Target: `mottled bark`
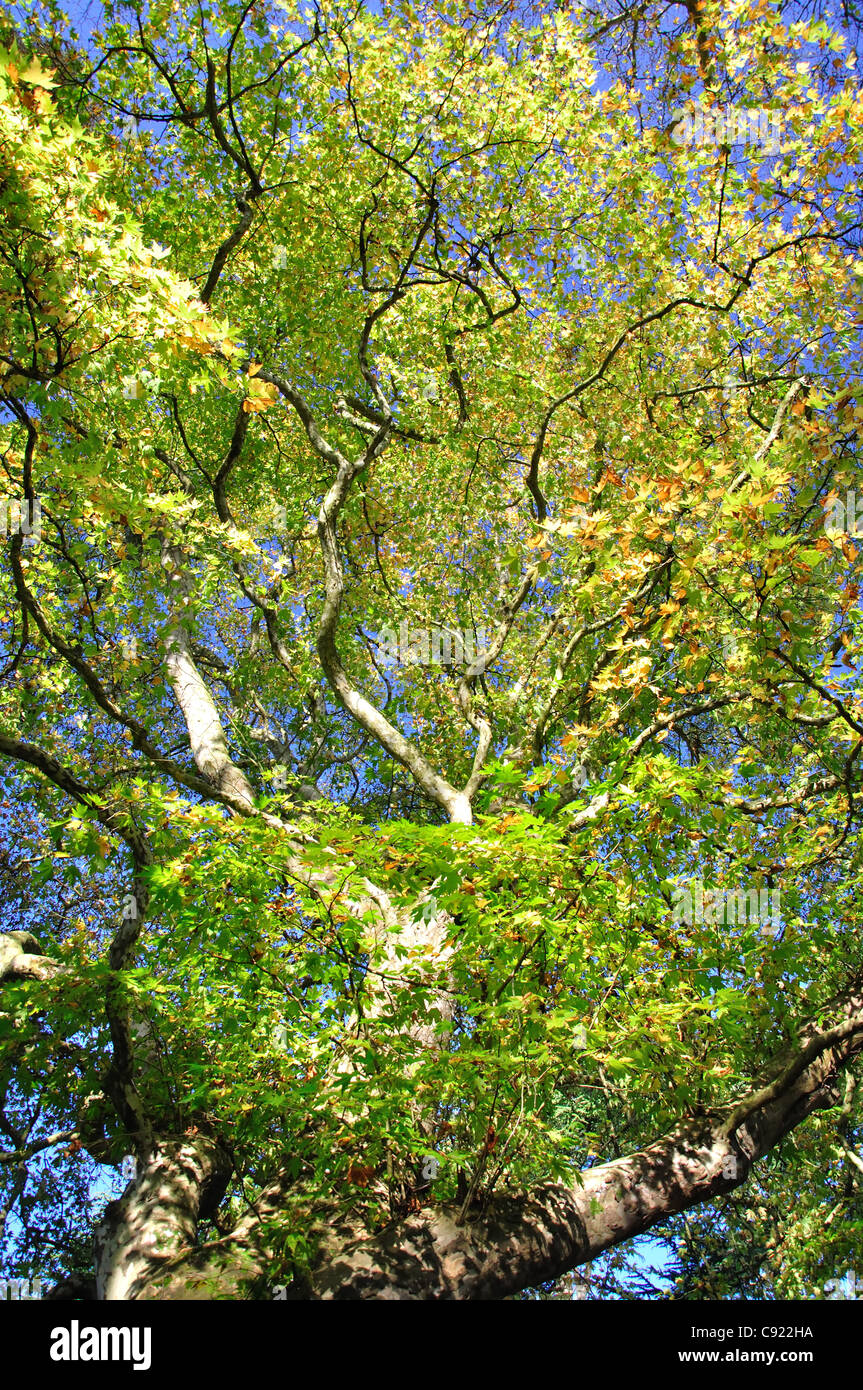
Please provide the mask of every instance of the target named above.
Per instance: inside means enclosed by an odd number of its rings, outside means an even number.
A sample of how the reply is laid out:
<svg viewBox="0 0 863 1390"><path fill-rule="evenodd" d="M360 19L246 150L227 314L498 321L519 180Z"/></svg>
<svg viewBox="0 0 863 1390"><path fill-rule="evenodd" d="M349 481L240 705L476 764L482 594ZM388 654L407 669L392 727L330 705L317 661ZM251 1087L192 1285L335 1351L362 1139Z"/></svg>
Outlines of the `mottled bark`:
<svg viewBox="0 0 863 1390"><path fill-rule="evenodd" d="M138 1175L120 1199L109 1204L95 1235L95 1267L97 1298L110 1301L134 1299L157 1290L161 1280L168 1278L172 1261L194 1243L199 1218L222 1196L231 1172L231 1161L218 1141L200 1135L181 1141L162 1141L139 1167ZM191 1280L187 1280L183 1297L194 1297Z"/></svg>
<svg viewBox="0 0 863 1390"><path fill-rule="evenodd" d="M192 753L197 767L207 781L245 810L254 809L254 793L244 774L231 760L220 716L214 701L192 658L189 634L184 623L178 619L171 627L165 643L165 670L186 725ZM164 566L183 591L188 590L188 577L184 573L181 556L176 548L163 543L162 556Z"/></svg>
<svg viewBox="0 0 863 1390"><path fill-rule="evenodd" d="M0 981L8 978L22 980L26 979L45 980L51 978L60 968L57 962L43 956L39 944L31 933L24 931L15 931L0 935Z"/></svg>
<svg viewBox="0 0 863 1390"><path fill-rule="evenodd" d="M677 1213L721 1195L743 1184L752 1166L815 1110L838 1102L841 1071L863 1049L863 996L855 989L836 1004L836 1023L829 1030L801 1029L795 1047L774 1062L765 1084L722 1112L684 1121L671 1133L640 1151L580 1174L572 1185L544 1184L527 1193L499 1195L460 1225L456 1208L428 1208L371 1236L334 1210L328 1224L315 1212L314 1225L320 1227L319 1258L309 1280L291 1290L294 1297L318 1300L494 1300L561 1275ZM156 1219L175 1258L156 1281L146 1273L156 1266L132 1231L129 1241L132 1277L120 1276L106 1288L105 1297L170 1298L214 1296L200 1291L218 1289L220 1297L247 1297L255 1282L275 1282L278 1268L264 1231L279 1211L287 1190L287 1180L281 1177L261 1193L253 1211L210 1249L192 1250L194 1183L181 1176L161 1179L152 1190L140 1188L127 1218L147 1224L150 1200L156 1203ZM168 1194L180 1191L167 1220L160 1182ZM123 1249L119 1230L112 1249ZM117 1213L115 1230L126 1213Z"/></svg>
<svg viewBox="0 0 863 1390"><path fill-rule="evenodd" d="M459 1227L452 1211L424 1213L344 1250L318 1271L313 1282L314 1296L321 1299L495 1299L558 1276L681 1211L714 1198L742 1184L752 1165L815 1110L838 1102L837 1081L842 1068L863 1048L863 998L854 992L843 1001L840 1012L845 1015L831 1031L801 1037L802 1048L772 1068L777 1073L765 1087L746 1098L729 1114L690 1121L645 1150L582 1173L579 1186L545 1185L524 1196L497 1196L480 1218Z"/></svg>

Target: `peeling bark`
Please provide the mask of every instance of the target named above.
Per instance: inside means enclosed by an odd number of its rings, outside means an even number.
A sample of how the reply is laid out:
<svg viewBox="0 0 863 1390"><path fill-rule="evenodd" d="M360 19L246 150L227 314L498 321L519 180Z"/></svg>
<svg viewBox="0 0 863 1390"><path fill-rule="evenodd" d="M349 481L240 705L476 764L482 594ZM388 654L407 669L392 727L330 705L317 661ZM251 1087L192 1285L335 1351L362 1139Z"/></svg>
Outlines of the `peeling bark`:
<svg viewBox="0 0 863 1390"><path fill-rule="evenodd" d="M207 781L232 800L248 810L254 810L254 794L246 776L232 763L218 710L207 686L200 674L192 657L188 632L182 622L176 622L166 638L165 665L168 678L187 727L191 750L197 767ZM183 575L181 561L176 548L163 543L162 552L164 564L183 587Z"/></svg>
<svg viewBox="0 0 863 1390"><path fill-rule="evenodd" d="M815 1110L838 1103L841 1070L863 1050L863 997L858 986L837 1002L837 1023L825 1032L803 1027L795 1050L775 1060L766 1084L726 1111L683 1121L674 1131L640 1151L581 1173L573 1185L544 1184L527 1193L498 1195L461 1225L456 1208L431 1208L371 1235L334 1210L328 1223L321 1223L319 1258L307 1282L293 1286L291 1297L326 1301L364 1299L437 1301L498 1299L559 1276L679 1212L740 1187L754 1164ZM253 1211L211 1249L192 1250L196 1192L201 1186L199 1150L164 1159L150 1186L139 1186L129 1206L112 1217L109 1264L120 1269L102 1297L213 1297L199 1290L218 1288L220 1297L245 1296L251 1283L274 1279L275 1259L261 1230L278 1215L289 1186L282 1176L261 1193ZM179 1256L154 1284L154 1245L161 1237L167 1253ZM158 1228L145 1251L139 1234L147 1225L152 1204ZM134 1226L124 1241L120 1227L124 1220ZM179 1165L175 1176L163 1172L165 1163Z"/></svg>
<svg viewBox="0 0 863 1390"><path fill-rule="evenodd" d="M452 1212L425 1214L388 1228L382 1235L358 1243L328 1262L312 1281L316 1297L324 1300L373 1298L435 1300L500 1298L531 1285L557 1277L681 1211L714 1198L741 1185L753 1164L815 1110L838 1102L836 1083L842 1067L863 1049L863 999L855 993L845 1001L846 1020L836 1028L809 1041L799 1058L816 1051L808 1065L787 1064L772 1084L736 1108L727 1121L720 1116L688 1122L643 1151L582 1173L579 1186L546 1185L523 1197L497 1196L479 1219L459 1227ZM833 1045L818 1044L843 1032Z"/></svg>
<svg viewBox="0 0 863 1390"><path fill-rule="evenodd" d="M138 1176L118 1201L109 1204L95 1234L95 1267L97 1299L109 1301L134 1299L143 1295L158 1296L159 1280L170 1279L169 1262L194 1243L198 1221L214 1191L223 1193L233 1165L219 1142L198 1135L194 1140L162 1142L141 1166Z"/></svg>
<svg viewBox="0 0 863 1390"><path fill-rule="evenodd" d="M26 931L15 931L0 935L0 981L8 978L21 980L30 979L43 981L49 979L61 969L58 963L42 955L41 948L33 935Z"/></svg>

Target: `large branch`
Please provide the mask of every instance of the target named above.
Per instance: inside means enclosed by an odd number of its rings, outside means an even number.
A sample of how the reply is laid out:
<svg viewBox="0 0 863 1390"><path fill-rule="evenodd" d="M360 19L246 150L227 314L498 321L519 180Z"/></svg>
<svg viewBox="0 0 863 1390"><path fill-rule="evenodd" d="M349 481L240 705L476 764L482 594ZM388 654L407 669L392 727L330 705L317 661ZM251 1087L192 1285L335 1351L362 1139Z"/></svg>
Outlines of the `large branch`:
<svg viewBox="0 0 863 1390"><path fill-rule="evenodd" d="M350 1216L310 1211L308 1225L320 1238L319 1256L309 1281L291 1291L293 1297L323 1300L383 1299L419 1301L497 1299L559 1276L680 1212L723 1195L744 1183L753 1165L816 1110L839 1103L840 1072L863 1050L863 994L859 981L835 1002L835 1024L821 1032L811 1023L798 1030L796 1043L766 1069L764 1084L724 1110L681 1122L673 1131L645 1149L581 1173L573 1185L543 1184L527 1194L494 1196L483 1212L461 1224L457 1207L427 1209L372 1236L360 1230ZM196 1249L190 1231L184 1250L172 1241L173 1259L150 1261L151 1280L138 1265L134 1284L123 1296L148 1299L193 1297L203 1285L223 1297L250 1297L250 1289L270 1282L278 1255L272 1244L289 1190L282 1175L267 1186L230 1234Z"/></svg>
<svg viewBox="0 0 863 1390"><path fill-rule="evenodd" d="M351 462L323 438L308 405L295 389L280 376L261 370L257 378L273 383L296 411L316 452L336 470L336 476L321 504L318 523L325 578L325 602L319 625L317 644L322 667L329 683L342 704L364 730L375 738L389 754L407 768L423 792L446 811L452 822L471 823L471 810L468 796L439 775L418 749L369 701L356 689L346 673L336 646L336 634L344 589L344 577L338 546L337 523L352 483L384 447L389 433L388 424L381 427L358 460Z"/></svg>
<svg viewBox="0 0 863 1390"><path fill-rule="evenodd" d="M796 1054L780 1063L771 1082L740 1102L726 1120L720 1115L689 1121L647 1149L582 1173L579 1186L545 1185L524 1196L494 1197L483 1217L460 1227L453 1210L424 1213L345 1248L321 1268L314 1280L314 1297L327 1300L380 1298L413 1300L496 1299L559 1276L679 1212L716 1198L742 1184L754 1164L814 1111L839 1102L836 1084L840 1071L863 1049L863 998L857 986L840 1003L841 1022L822 1033L803 1030Z"/></svg>
<svg viewBox="0 0 863 1390"><path fill-rule="evenodd" d="M239 814L253 813L255 809L254 792L245 775L232 761L220 716L214 700L193 659L187 625L175 614L165 642L165 670L187 728L191 750L197 768L210 784L217 789ZM182 559L176 547L163 540L162 547L163 564L183 594L189 598L190 580L182 565Z"/></svg>
<svg viewBox="0 0 863 1390"><path fill-rule="evenodd" d="M230 254L242 240L251 225L254 214L253 199L257 196L250 188L245 195L239 194L235 200L236 207L241 214L240 222L219 247L215 255L205 286L200 295L201 303L208 305L217 285L225 264Z"/></svg>
<svg viewBox="0 0 863 1390"><path fill-rule="evenodd" d="M220 1144L205 1135L197 1135L178 1141L160 1143L140 1167L138 1175L119 1201L110 1202L95 1234L95 1253L97 1298L111 1301L132 1299L173 1256L194 1240L198 1220L222 1198L232 1170L231 1160ZM185 1297L196 1297L188 1289Z"/></svg>
<svg viewBox="0 0 863 1390"><path fill-rule="evenodd" d="M43 956L40 946L35 937L28 931L14 931L0 935L0 982L7 978L15 980L48 980L61 969L59 963Z"/></svg>

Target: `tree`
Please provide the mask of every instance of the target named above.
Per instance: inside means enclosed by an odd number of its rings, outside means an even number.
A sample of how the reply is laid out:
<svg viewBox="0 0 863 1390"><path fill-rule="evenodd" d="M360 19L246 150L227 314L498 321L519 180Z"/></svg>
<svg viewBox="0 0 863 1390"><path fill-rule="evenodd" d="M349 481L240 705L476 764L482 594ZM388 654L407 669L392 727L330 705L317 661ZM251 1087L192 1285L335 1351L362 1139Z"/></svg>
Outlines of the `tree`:
<svg viewBox="0 0 863 1390"><path fill-rule="evenodd" d="M753 1186L765 1155L785 1156L797 1131L817 1167L839 1163L849 1212L859 1206L855 1076L863 1043L863 935L858 901L861 704L858 497L860 224L854 181L863 117L850 35L818 11L701 2L669 18L662 7L403 6L154 3L112 6L86 45L48 4L8 13L18 39L3 53L0 272L4 518L0 695L8 896L0 939L4 1249L10 1270L58 1275L58 1296L246 1298L500 1298L550 1282L676 1215ZM92 1175L118 1194L97 1221L95 1267L86 1268ZM45 1242L60 1190L67 1227ZM836 1198L834 1178L813 1188L812 1207Z"/></svg>

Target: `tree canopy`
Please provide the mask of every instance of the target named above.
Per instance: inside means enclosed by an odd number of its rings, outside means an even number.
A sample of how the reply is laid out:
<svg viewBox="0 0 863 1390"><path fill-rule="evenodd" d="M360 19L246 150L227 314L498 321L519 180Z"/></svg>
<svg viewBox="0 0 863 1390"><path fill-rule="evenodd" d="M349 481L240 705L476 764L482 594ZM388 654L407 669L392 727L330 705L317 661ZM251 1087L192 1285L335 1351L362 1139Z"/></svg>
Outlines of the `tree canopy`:
<svg viewBox="0 0 863 1390"><path fill-rule="evenodd" d="M860 590L861 131L854 13L827 4L732 0L592 4L229 0L104 4L94 32L81 37L51 3L4 6L0 58L0 753L3 779L0 920L0 1242L5 1270L53 1277L60 1297L155 1298L498 1299L551 1282L657 1225L682 1244L676 1297L752 1296L766 1265L771 1289L794 1296L844 1272L859 1236L863 922L857 901L863 720Z"/></svg>

